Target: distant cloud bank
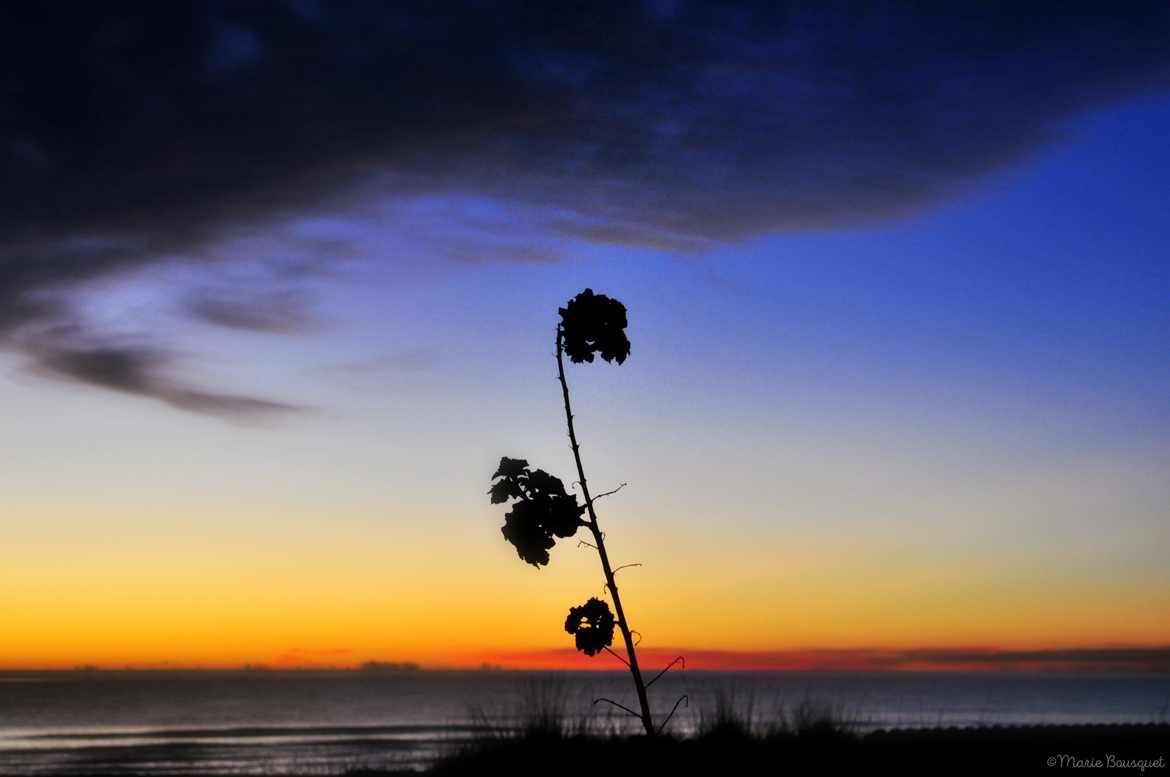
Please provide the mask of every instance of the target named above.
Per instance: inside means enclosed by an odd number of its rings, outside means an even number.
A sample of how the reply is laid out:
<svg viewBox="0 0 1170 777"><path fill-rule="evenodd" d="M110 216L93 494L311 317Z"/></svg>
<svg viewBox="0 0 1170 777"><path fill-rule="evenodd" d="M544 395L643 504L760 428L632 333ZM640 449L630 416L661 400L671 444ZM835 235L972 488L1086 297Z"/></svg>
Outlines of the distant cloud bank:
<svg viewBox="0 0 1170 777"><path fill-rule="evenodd" d="M1021 650L1001 650L990 648L942 648L897 650L881 649L821 649L766 651L729 651L673 649L639 649L639 662L651 669L665 665L679 655L685 656L687 669L704 670L752 671L1035 671L1170 673L1170 646L1115 647ZM508 668L622 669L616 661L586 660L570 648L544 651L497 652L485 657L485 661Z"/></svg>

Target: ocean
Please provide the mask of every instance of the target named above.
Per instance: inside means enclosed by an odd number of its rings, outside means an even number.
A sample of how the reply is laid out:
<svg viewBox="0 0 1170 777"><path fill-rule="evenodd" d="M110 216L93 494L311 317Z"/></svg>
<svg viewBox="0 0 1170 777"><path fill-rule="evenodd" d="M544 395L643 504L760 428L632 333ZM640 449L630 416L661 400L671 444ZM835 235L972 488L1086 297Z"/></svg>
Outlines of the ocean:
<svg viewBox="0 0 1170 777"><path fill-rule="evenodd" d="M107 773L142 774L332 774L359 768L418 768L474 737L513 725L531 711L546 710L566 716L573 724L611 730L634 724L625 714L593 699L603 696L636 707L627 674L481 671L321 672L306 671L162 672L80 672L0 673L0 773L13 775ZM685 735L728 704L766 724L800 708L829 709L862 731L895 727L1164 722L1170 719L1170 675L975 673L736 673L671 671L652 687L653 705L662 718L684 693L688 699L670 723L670 730Z"/></svg>

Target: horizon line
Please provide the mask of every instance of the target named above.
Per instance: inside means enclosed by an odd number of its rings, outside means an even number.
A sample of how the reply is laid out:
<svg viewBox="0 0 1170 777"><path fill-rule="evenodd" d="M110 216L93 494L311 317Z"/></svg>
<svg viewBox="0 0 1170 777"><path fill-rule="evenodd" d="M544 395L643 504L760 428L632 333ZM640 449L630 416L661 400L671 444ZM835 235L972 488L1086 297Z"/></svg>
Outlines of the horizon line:
<svg viewBox="0 0 1170 777"><path fill-rule="evenodd" d="M780 672L890 672L913 673L948 672L1058 672L1079 673L1126 672L1170 674L1170 644L1146 645L1114 645L1065 648L1015 649L980 647L914 648L818 648L756 651L673 648L647 648L638 651L642 664L663 666L683 656L686 671ZM314 661L301 654L294 659L287 655L272 661L251 661L219 664L158 661L111 663L80 662L72 665L0 665L0 673L156 672L311 672L366 673L576 671L622 672L627 670L619 661L585 657L569 647L507 651L489 651L457 661L435 663L373 659L343 663Z"/></svg>

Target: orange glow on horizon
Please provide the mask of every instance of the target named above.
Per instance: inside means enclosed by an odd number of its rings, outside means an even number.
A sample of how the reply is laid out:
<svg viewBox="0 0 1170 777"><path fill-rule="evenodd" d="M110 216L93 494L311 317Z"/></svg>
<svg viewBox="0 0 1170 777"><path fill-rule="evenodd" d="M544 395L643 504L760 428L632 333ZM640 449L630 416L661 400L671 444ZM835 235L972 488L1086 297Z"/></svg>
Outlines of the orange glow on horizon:
<svg viewBox="0 0 1170 777"><path fill-rule="evenodd" d="M356 667L368 661L411 662L427 668L623 669L609 655L589 659L575 653L563 628L565 608L599 591L595 557L558 547L554 565L540 571L518 562L512 549L499 539L498 518L488 507L470 516L424 507L412 508L413 523L395 524L367 507L334 512L327 524L308 510L304 515L253 506L215 511L211 521L193 508L171 512L167 523L152 522L155 509L87 511L90 520L65 534L53 530L79 508L26 508L25 521L0 548L1 669L137 668ZM998 555L939 559L903 541L802 546L798 543L735 545L721 556L706 524L677 535L677 543L664 547L653 516L624 521L614 512L614 549L622 558L653 558L653 566L626 572L622 596L634 624L648 638L640 653L650 668L685 654L692 669L842 669L999 668L992 659L948 660L945 653L1053 651L1124 645L1157 649L1170 644L1170 592L1156 579L1109 580L1051 571L1044 587L1035 586L1036 567ZM1014 656L1012 668L1030 666L1025 656ZM1051 654L1041 661L1046 668L1061 665Z"/></svg>
<svg viewBox="0 0 1170 777"><path fill-rule="evenodd" d="M637 653L644 672L653 674L682 655L686 671L881 672L997 672L1008 671L1033 672L1170 672L1170 644L1011 650L981 647L955 647L924 649L804 649L765 651L736 651L701 649L642 649ZM38 662L0 661L0 671L121 670L171 670L210 671L252 669L300 671L346 671L368 669L430 670L586 671L625 672L625 665L616 658L604 654L590 658L568 647L542 650L521 650L432 656L430 660L391 660L358 658L348 649L305 650L287 653L267 662L198 661L194 662L157 661L131 662L104 661L81 663L62 661ZM614 652L625 654L618 644Z"/></svg>

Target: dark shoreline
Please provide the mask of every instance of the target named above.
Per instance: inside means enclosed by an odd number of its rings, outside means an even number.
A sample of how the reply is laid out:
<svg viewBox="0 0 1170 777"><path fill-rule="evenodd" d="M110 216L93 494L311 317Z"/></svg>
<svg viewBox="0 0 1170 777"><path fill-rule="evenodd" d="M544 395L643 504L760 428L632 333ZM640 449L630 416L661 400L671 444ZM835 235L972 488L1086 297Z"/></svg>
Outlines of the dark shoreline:
<svg viewBox="0 0 1170 777"><path fill-rule="evenodd" d="M829 726L811 728L796 734L754 736L740 730L714 731L694 738L649 740L644 737L611 738L532 736L475 745L463 753L441 760L425 773L441 777L489 774L502 774L517 777L554 774L558 777L596 777L602 774L643 774L696 775L854 773L861 774L1023 774L1108 769L1124 774L1153 774L1170 772L1170 723L1142 724L992 726L878 730L864 735ZM374 776L378 772L354 773Z"/></svg>
<svg viewBox="0 0 1170 777"><path fill-rule="evenodd" d="M303 771L243 772L263 775L330 774L348 777L384 777L398 775L540 777L600 777L604 775L703 775L844 773L849 774L1016 774L1076 772L1110 769L1110 774L1170 774L1170 723L896 728L859 733L832 721L819 721L800 729L753 733L732 721L691 737L589 734L577 734L553 728L534 728L521 732L477 731L446 744L442 755L421 771L405 766L363 767L360 756L348 766ZM198 752L178 743L152 748L148 758L141 752L95 749L94 759L75 762L61 773L99 777L166 774L199 775L181 766L199 760ZM369 763L403 747L403 743L367 743ZM151 769L150 763L169 763L169 768Z"/></svg>

